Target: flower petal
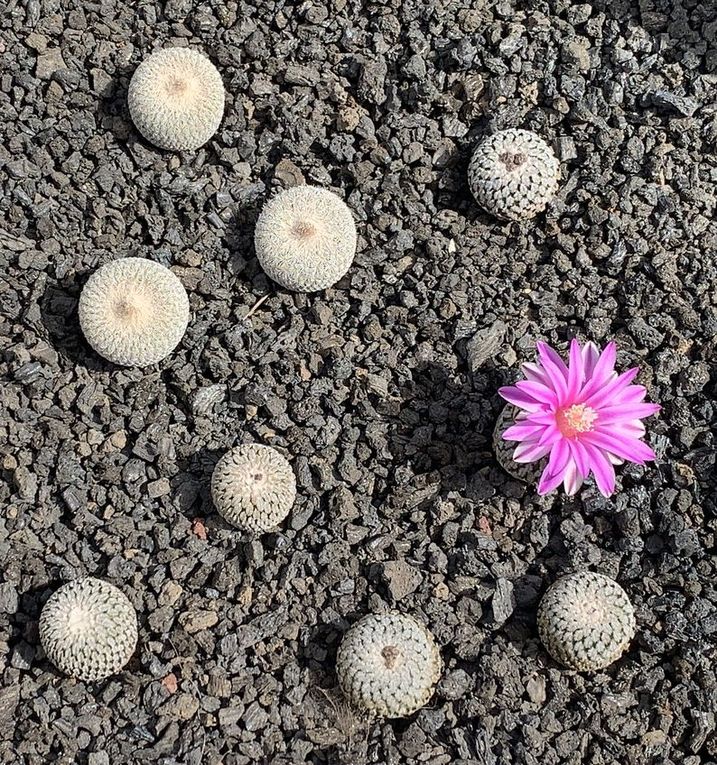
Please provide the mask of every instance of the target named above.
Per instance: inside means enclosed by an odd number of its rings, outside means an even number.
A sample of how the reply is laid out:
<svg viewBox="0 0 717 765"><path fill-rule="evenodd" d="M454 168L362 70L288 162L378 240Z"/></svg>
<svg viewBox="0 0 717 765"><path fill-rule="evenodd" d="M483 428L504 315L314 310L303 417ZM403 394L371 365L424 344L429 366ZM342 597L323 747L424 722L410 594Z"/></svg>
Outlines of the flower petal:
<svg viewBox="0 0 717 765"><path fill-rule="evenodd" d="M639 403L635 404L617 404L607 407L600 408L598 419L601 427L609 423L645 418L657 413L661 408L659 405L650 403Z"/></svg>
<svg viewBox="0 0 717 765"><path fill-rule="evenodd" d="M556 414L552 411L548 411L544 410L527 413L526 420L534 424L539 424L544 426L548 426L556 423Z"/></svg>
<svg viewBox="0 0 717 765"><path fill-rule="evenodd" d="M560 473L564 471L571 456L571 453L568 445L566 439L562 439L554 444L551 450L548 466L551 474Z"/></svg>
<svg viewBox="0 0 717 765"><path fill-rule="evenodd" d="M541 383L533 381L518 381L515 385L520 391L525 393L541 403L547 404L553 406L557 406L557 397L555 393L552 389Z"/></svg>
<svg viewBox="0 0 717 765"><path fill-rule="evenodd" d="M547 445L551 446L564 438L556 424L554 424L546 427L538 440L539 445Z"/></svg>
<svg viewBox="0 0 717 765"><path fill-rule="evenodd" d="M599 490L603 496L608 497L614 493L615 487L615 472L612 464L605 453L599 448L590 444L585 444L589 452L592 470Z"/></svg>
<svg viewBox="0 0 717 765"><path fill-rule="evenodd" d="M558 402L561 406L565 401L567 396L567 368L555 351L544 343L538 342L537 345L540 355L542 365L549 380L557 395ZM557 359L558 363L553 359Z"/></svg>
<svg viewBox="0 0 717 765"><path fill-rule="evenodd" d="M545 429L543 425L535 425L521 422L513 425L504 431L502 435L502 439L508 441L524 441L530 439L534 440L538 439Z"/></svg>
<svg viewBox="0 0 717 765"><path fill-rule="evenodd" d="M654 461L656 458L654 451L646 444L642 441L632 438L617 437L607 433L592 432L584 434L583 439L585 442L617 456L622 460L627 460L639 464L644 464L645 461Z"/></svg>
<svg viewBox="0 0 717 765"><path fill-rule="evenodd" d="M580 475L575 463L571 457L565 470L563 483L566 493L570 496L574 495L583 483L583 479Z"/></svg>
<svg viewBox="0 0 717 765"><path fill-rule="evenodd" d="M616 343L612 340L603 350L598 359L589 377L586 378L586 383L580 394L580 400L583 401L598 390L608 382L614 374L614 366L616 359Z"/></svg>
<svg viewBox="0 0 717 765"><path fill-rule="evenodd" d="M530 412L536 412L542 410L543 406L525 393L514 386L506 386L500 388L498 392L501 397L508 402L518 407L526 410Z"/></svg>
<svg viewBox="0 0 717 765"><path fill-rule="evenodd" d="M613 373L616 359L617 347L615 341L611 341L602 351L593 371L592 378L602 378L607 377Z"/></svg>
<svg viewBox="0 0 717 765"><path fill-rule="evenodd" d="M575 338L570 343L567 387L567 400L574 400L582 385L584 380L584 369L580 344Z"/></svg>
<svg viewBox="0 0 717 765"><path fill-rule="evenodd" d="M538 486L538 493L542 495L547 494L555 488L564 480L566 468L570 459L570 450L565 439L562 439L552 446L548 463L541 476Z"/></svg>
<svg viewBox="0 0 717 765"><path fill-rule="evenodd" d="M568 369L561 357L553 348L543 341L539 341L535 343L539 354L540 360L543 365L546 360L552 363L552 365L558 369L562 375L565 381L567 381L568 373Z"/></svg>
<svg viewBox="0 0 717 765"><path fill-rule="evenodd" d="M546 466L541 475L537 489L538 493L542 496L547 494L554 490L564 479L563 470L553 474L549 472L549 467Z"/></svg>
<svg viewBox="0 0 717 765"><path fill-rule="evenodd" d="M620 393L620 403L638 403L642 402L647 393L647 391L645 387L641 385L630 385Z"/></svg>
<svg viewBox="0 0 717 765"><path fill-rule="evenodd" d="M521 369L524 374L526 379L545 384L549 384L548 378L540 365L535 363L527 362L521 365Z"/></svg>
<svg viewBox="0 0 717 765"><path fill-rule="evenodd" d="M639 372L639 367L634 367L621 374L593 393L582 402L594 409L598 409L603 406L610 404L611 401L615 403L622 403L622 391L627 388Z"/></svg>
<svg viewBox="0 0 717 765"><path fill-rule="evenodd" d="M574 438L572 439L568 439L568 445L573 459L580 475L584 479L589 475L591 468L590 457L588 451L578 438Z"/></svg>
<svg viewBox="0 0 717 765"><path fill-rule="evenodd" d="M646 431L645 425L638 419L628 421L606 424L603 428L599 423L592 432L609 434L619 438L632 438L639 439L644 438Z"/></svg>
<svg viewBox="0 0 717 765"><path fill-rule="evenodd" d="M584 376L586 380L591 378L596 364L600 356L597 346L592 342L587 342L582 349L582 353L584 372Z"/></svg>
<svg viewBox="0 0 717 765"><path fill-rule="evenodd" d="M520 463L528 463L536 461L540 459L550 451L550 446L540 445L534 442L523 442L517 446L513 453L513 461Z"/></svg>

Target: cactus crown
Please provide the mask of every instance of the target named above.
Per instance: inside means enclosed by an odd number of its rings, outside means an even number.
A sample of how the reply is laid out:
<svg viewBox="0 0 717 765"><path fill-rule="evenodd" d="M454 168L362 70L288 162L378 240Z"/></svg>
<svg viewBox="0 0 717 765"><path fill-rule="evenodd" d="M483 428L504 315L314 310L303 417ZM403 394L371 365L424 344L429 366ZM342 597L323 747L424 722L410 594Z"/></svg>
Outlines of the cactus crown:
<svg viewBox="0 0 717 765"><path fill-rule="evenodd" d="M441 661L439 651L431 634L413 618L399 613L370 615L363 618L345 634L337 655L337 674L342 690L354 706L379 715L397 717L410 715L425 704L430 697L441 673Z"/></svg>
<svg viewBox="0 0 717 765"><path fill-rule="evenodd" d="M264 206L255 227L255 249L260 264L269 277L287 289L310 292L330 287L346 274L354 258L357 241L356 227L350 210L340 197L326 189L309 186L297 186L281 192Z"/></svg>
<svg viewBox="0 0 717 765"><path fill-rule="evenodd" d="M597 670L608 666L620 657L627 648L635 633L635 621L634 610L625 591L617 582L601 574L584 571L567 575L556 581L544 594L538 610L538 626L541 639L547 650L556 661L577 670Z"/></svg>
<svg viewBox="0 0 717 765"><path fill-rule="evenodd" d="M288 514L296 498L296 480L290 464L279 452L267 445L249 444L236 447L228 452L219 460L212 475L211 486L212 497L218 512L230 523L245 531L256 532L265 532L281 523Z"/></svg>
<svg viewBox="0 0 717 765"><path fill-rule="evenodd" d="M69 582L53 593L43 608L39 622L39 635L44 650L49 660L65 674L87 681L101 680L120 671L130 658L136 646L138 633L136 613L129 600L123 592L109 582L91 577L87 577Z"/></svg>
<svg viewBox="0 0 717 765"><path fill-rule="evenodd" d="M130 82L128 93L128 106L133 122L141 134L154 145L168 150L193 150L207 142L218 129L224 112L225 94L221 76L210 60L197 51L184 48L167 48L153 53L139 65Z"/></svg>
<svg viewBox="0 0 717 765"><path fill-rule="evenodd" d="M526 130L508 129L496 133L483 140L474 151L468 170L468 179L471 190L479 205L497 217L508 220L522 220L530 218L541 212L556 193L560 169L558 160L546 142L536 134Z"/></svg>
<svg viewBox="0 0 717 765"><path fill-rule="evenodd" d="M168 268L148 259L132 257L109 262L92 274L81 293L78 309L80 324L86 339L96 352L113 363L128 366L146 366L160 361L172 352L183 336L189 320L189 300L182 283Z"/></svg>

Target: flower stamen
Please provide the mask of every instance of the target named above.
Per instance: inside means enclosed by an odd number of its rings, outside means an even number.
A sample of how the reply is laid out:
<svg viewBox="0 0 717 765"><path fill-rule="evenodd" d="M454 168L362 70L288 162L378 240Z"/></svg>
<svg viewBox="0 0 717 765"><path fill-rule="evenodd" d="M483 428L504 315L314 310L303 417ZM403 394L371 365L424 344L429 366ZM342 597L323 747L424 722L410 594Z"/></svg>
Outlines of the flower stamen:
<svg viewBox="0 0 717 765"><path fill-rule="evenodd" d="M564 437L573 437L581 433L593 431L593 427L598 415L594 409L584 404L576 404L569 407L559 410L557 416L557 426Z"/></svg>

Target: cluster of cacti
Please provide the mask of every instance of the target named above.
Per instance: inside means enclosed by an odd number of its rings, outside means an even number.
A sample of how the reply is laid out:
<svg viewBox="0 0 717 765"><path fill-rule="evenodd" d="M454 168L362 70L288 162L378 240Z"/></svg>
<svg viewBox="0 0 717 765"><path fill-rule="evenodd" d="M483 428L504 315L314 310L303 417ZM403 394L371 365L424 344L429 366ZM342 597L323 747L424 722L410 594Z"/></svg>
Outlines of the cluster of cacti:
<svg viewBox="0 0 717 765"><path fill-rule="evenodd" d="M128 258L105 264L90 277L79 300L79 322L90 345L106 359L121 365L146 366L167 357L182 339L189 320L189 301L182 283L168 268L146 259ZM428 702L440 678L442 665L439 648L429 630L407 614L367 615L347 631L337 652L336 669L340 686L351 704L387 718L410 715ZM265 205L254 229L256 256L267 276L285 288L300 291L322 290L338 282L352 265L357 245L357 231L350 209L337 195L326 189L302 186L282 191ZM154 145L171 150L196 149L210 139L221 123L225 100L221 75L205 56L188 49L166 49L153 54L138 67L130 83L128 97L130 114L139 132ZM47 656L61 671L89 682L117 673L129 661L138 640L137 618L130 602L116 587L99 579L87 578L65 584L48 599L39 621L40 638ZM538 611L538 631L547 651L558 661L577 670L601 669L621 656L634 634L635 622L631 604L620 586L605 576L584 572L563 577L546 592ZM540 213L557 191L560 166L548 145L531 131L507 129L483 140L474 152L468 171L469 186L478 204L501 219L522 220ZM211 492L216 511L229 523L245 532L262 533L278 526L288 515L296 499L296 480L289 462L274 448L250 443L233 448L220 459L212 475ZM514 409L506 408L496 426L493 443L500 464L520 480L536 480L539 466L532 462L522 465L509 456L503 434L508 422L522 422Z"/></svg>
<svg viewBox="0 0 717 765"><path fill-rule="evenodd" d="M404 613L366 615L345 633L337 652L336 673L340 687L351 704L371 714L393 718L411 715L428 702L441 676L442 660L433 635L417 620ZM114 585L99 579L88 577L66 583L52 594L42 610L39 622L40 640L48 659L64 673L88 682L101 680L120 671L130 659L138 640L137 618L129 599ZM604 575L583 571L564 576L554 583L543 596L538 609L538 629L541 639L552 658L570 668L581 671L593 671L605 668L618 659L629 646L635 631L634 610L625 592L615 581ZM259 458L247 457L239 472L246 479L246 468L287 470L268 451ZM243 506L237 514L230 514L230 521L239 525L257 524L258 531L274 524L264 516L257 517Z"/></svg>
<svg viewBox="0 0 717 765"><path fill-rule="evenodd" d="M357 238L355 222L348 206L331 190L300 185L280 192L264 206L255 226L255 254L265 273L283 288L310 293L328 288L345 276L355 257ZM156 51L138 66L131 80L128 92L129 111L136 127L145 138L158 147L171 150L194 150L210 139L222 121L225 99L221 75L207 57L191 49L171 48ZM82 297L82 329L89 343L101 355L118 364L142 366L160 361L175 347L186 328L185 304L168 276L155 269L156 292L168 298L167 311L151 313L137 282L139 266L133 276L126 274L128 287L136 292L134 300L118 301L108 309L104 301L106 294L118 294L122 283L121 267L104 272L105 278L90 278ZM545 142L533 133L523 130L504 130L486 139L476 148L468 170L470 188L479 204L498 217L517 220L530 217L543 210L558 188L559 163ZM146 288L151 282L150 266L140 283Z"/></svg>

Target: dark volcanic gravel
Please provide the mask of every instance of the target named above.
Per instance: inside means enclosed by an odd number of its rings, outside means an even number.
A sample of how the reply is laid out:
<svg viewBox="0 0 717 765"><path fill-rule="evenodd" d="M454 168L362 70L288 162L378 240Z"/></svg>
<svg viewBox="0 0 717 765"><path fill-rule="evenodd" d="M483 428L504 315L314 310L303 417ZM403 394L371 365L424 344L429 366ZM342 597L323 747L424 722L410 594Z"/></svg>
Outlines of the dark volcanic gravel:
<svg viewBox="0 0 717 765"><path fill-rule="evenodd" d="M699 765L717 762L715 427L717 303L717 4L714 0L552 1L466 0L143 2L112 0L9 0L0 19L1 344L0 627L0 748L2 763L242 765L253 763L430 763L434 765ZM606 501L589 485L572 501L559 494L543 499L502 472L490 451L491 429L502 406L496 388L513 380L539 337L562 346L574 334L602 343L615 336L620 366L642 365L641 380L664 411L648 422L648 439L661 457L655 466L622 468L616 496ZM112 258L133 253L171 266L189 291L193 317L183 343L163 364L143 370L116 368L93 353L80 336L77 297L89 273ZM430 705L409 720L376 723L352 712L338 694L333 667L339 636L362 615L395 606L428 624L442 649L446 672ZM266 280L254 258L251 232L260 206L275 189L304 181L331 187L344 197L357 218L360 242L356 264L336 288L308 296L288 293ZM123 673L95 686L64 678L47 662L38 643L37 620L42 604L63 581L82 574L104 577L126 591L140 615L140 647ZM173 43L205 50L219 68L227 90L226 116L214 140L193 154L157 151L137 136L124 101L131 72L152 49ZM539 596L558 575L583 566L618 579L635 604L639 633L626 657L592 676L559 669L538 643L535 615ZM492 220L470 199L465 172L472 149L482 135L508 126L535 130L549 141L564 165L559 196L544 215L521 225ZM225 449L248 440L272 444L291 457L300 497L281 531L250 540L226 526L212 509L207 481Z"/></svg>

